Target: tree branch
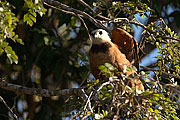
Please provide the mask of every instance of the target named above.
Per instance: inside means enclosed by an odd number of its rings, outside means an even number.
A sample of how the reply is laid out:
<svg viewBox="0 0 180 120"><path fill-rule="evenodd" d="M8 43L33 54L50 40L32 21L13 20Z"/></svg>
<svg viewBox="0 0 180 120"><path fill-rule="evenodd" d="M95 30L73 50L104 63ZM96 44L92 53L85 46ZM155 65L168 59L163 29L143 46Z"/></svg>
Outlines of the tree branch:
<svg viewBox="0 0 180 120"><path fill-rule="evenodd" d="M14 84L6 82L7 81L0 81L0 88L2 88L6 90L15 92L21 94L36 95L38 95L44 97L59 96L68 96L72 95L76 96L80 95L81 91L81 88L74 88L59 90L50 90L46 89L30 88L19 85Z"/></svg>
<svg viewBox="0 0 180 120"><path fill-rule="evenodd" d="M180 41L180 39L171 37L165 36L160 36L164 39L170 39L178 41Z"/></svg>
<svg viewBox="0 0 180 120"><path fill-rule="evenodd" d="M4 102L3 103L11 113L13 115L13 119L14 118L17 120L18 120L18 117L17 116L13 111L7 104L5 100L0 96L0 101Z"/></svg>
<svg viewBox="0 0 180 120"><path fill-rule="evenodd" d="M95 12L87 3L82 0L76 0L85 7L89 9L91 12L95 13Z"/></svg>
<svg viewBox="0 0 180 120"><path fill-rule="evenodd" d="M44 3L45 5L49 7L59 11L62 12L67 13L65 14L77 15L75 13L64 10L53 6L46 3Z"/></svg>
<svg viewBox="0 0 180 120"><path fill-rule="evenodd" d="M154 71L163 72L161 73L165 74L169 76L173 76L172 77L180 79L180 77L173 74L169 73L166 72L161 70L157 70L143 66L139 66L142 68L149 71Z"/></svg>
<svg viewBox="0 0 180 120"><path fill-rule="evenodd" d="M76 9L64 4L54 0L42 0L43 4L44 4L54 9L58 10L67 14L78 15L81 17L88 19L96 26L99 28L105 29L106 31L110 32L110 30L108 29L100 22L87 13L80 10ZM128 20L127 23L136 25L140 26L147 31L148 31L150 36L155 40L154 36L152 34L155 32L152 30L147 28L146 26L139 22L131 21ZM105 22L112 23L110 22L115 23L121 22L118 20L122 20L124 18L117 18L113 20L111 20L111 19L98 14L96 16L100 18L105 20ZM96 13L95 12L87 3L82 0L76 0L85 7L89 9L92 13ZM164 36L160 36L164 39L170 39L178 41L180 41L180 39L171 37Z"/></svg>
<svg viewBox="0 0 180 120"><path fill-rule="evenodd" d="M82 0L76 0L85 7L89 9L92 13L96 13L87 3ZM96 16L105 20L110 21L111 19L103 16L99 14L96 15Z"/></svg>
<svg viewBox="0 0 180 120"><path fill-rule="evenodd" d="M43 4L51 6L56 6L60 8L61 10L62 8L61 12L64 12L64 10L66 14L68 10L69 14L71 12L77 15L82 15L80 16L90 20L91 22L99 28L105 29L105 30L109 31L105 26L92 17L87 13L76 9L64 4L54 0L42 0Z"/></svg>

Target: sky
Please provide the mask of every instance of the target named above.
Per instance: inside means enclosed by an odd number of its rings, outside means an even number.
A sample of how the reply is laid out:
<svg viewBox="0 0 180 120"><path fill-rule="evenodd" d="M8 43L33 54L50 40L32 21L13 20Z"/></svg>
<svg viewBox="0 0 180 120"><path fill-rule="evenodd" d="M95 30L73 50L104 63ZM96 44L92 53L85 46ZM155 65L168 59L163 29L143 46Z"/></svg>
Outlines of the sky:
<svg viewBox="0 0 180 120"><path fill-rule="evenodd" d="M158 60L155 58L153 58L159 55L159 49L155 48L157 49L155 49L141 60L140 63L141 66L146 66L151 65L151 64L156 62ZM143 30L143 28L139 26L137 28L134 24L133 27L133 28L135 32L134 35L135 39L139 42L139 41L141 38L141 34ZM166 11L168 15L177 10L179 11L179 9L174 7L171 3L170 5L168 5L166 9L164 6L163 10L164 8L164 11ZM139 15L137 13L135 16L138 21L145 25L146 25L146 21L148 21L148 19L145 15L143 18ZM154 74L153 72L149 71L147 72L150 72L150 76L153 76ZM166 19L164 19L165 23L168 24L168 20ZM169 18L169 21L173 21L174 18ZM164 14L166 13L162 12L162 16L166 15ZM180 30L178 34L180 37ZM148 13L147 13L148 15L150 14ZM154 68L157 69L157 68L158 67ZM140 69L141 71L141 68Z"/></svg>
<svg viewBox="0 0 180 120"><path fill-rule="evenodd" d="M143 58L142 59L140 62L140 65L143 66L147 66L151 64L156 62L157 60L157 59L153 57L155 57L160 54L159 53L159 51L157 48L155 49L149 54ZM138 43L141 38L141 34L143 30L143 28L139 26L137 27L134 25L133 24L134 33L135 31L134 36ZM137 13L135 16L138 21L145 25L146 25L146 21L148 21L148 19L145 15L143 18L139 15ZM148 13L147 13L148 15L150 14Z"/></svg>
<svg viewBox="0 0 180 120"><path fill-rule="evenodd" d="M155 57L159 55L159 49L155 48L155 49L143 58L141 60L139 64L141 65L139 66L146 66L151 65L151 64L156 62L157 60ZM141 34L143 30L143 28L139 26L135 27L137 26L133 25L134 33L134 37L137 41L138 43L141 38ZM147 24L145 23L149 20L148 19L145 15L143 18L138 14L136 14L135 17L138 21L145 25ZM154 72L150 71L147 72L151 73L147 76L152 76L150 77L154 76ZM149 15L149 13L146 14ZM156 67L155 69L157 69ZM140 69L141 71L141 68Z"/></svg>

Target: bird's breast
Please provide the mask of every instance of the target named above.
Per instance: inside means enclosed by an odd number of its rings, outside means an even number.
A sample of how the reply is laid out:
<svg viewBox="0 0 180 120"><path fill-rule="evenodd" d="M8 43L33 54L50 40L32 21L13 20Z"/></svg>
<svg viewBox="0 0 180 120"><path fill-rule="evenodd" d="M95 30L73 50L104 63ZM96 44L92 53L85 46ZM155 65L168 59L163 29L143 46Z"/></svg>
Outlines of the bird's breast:
<svg viewBox="0 0 180 120"><path fill-rule="evenodd" d="M109 49L110 48L112 47L111 43L105 42L101 44L93 44L91 48L91 52L94 53L106 53Z"/></svg>
<svg viewBox="0 0 180 120"><path fill-rule="evenodd" d="M103 65L106 63L112 63L112 55L106 53L100 52L94 54L90 57L93 57L94 62L98 65L96 66Z"/></svg>
<svg viewBox="0 0 180 120"><path fill-rule="evenodd" d="M101 44L93 44L90 51L90 56L92 61L89 62L94 62L96 68L97 66L97 69L99 65L104 65L106 63L111 63L112 65L113 60L111 52L110 51L112 47L113 49L113 45L112 44L108 42L105 42Z"/></svg>

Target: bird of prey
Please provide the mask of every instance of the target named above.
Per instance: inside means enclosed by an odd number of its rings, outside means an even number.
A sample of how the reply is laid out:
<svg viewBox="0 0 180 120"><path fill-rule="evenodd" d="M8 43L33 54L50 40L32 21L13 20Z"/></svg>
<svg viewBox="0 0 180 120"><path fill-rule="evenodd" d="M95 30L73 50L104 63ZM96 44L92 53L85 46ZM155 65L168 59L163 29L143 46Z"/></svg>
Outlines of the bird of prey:
<svg viewBox="0 0 180 120"><path fill-rule="evenodd" d="M124 42L120 41L117 39L113 37L114 43L113 42L108 34L109 33L102 29L97 29L92 32L92 45L89 53L90 55L90 68L92 73L96 79L103 79L101 75L100 74L100 70L97 68L101 65L104 65L105 63L109 63L116 67L120 73L121 72L128 74L128 75L133 74L133 71L127 71L126 68L132 66L131 62L132 58L129 54L129 52L128 50L131 50L131 46L126 48L122 45L125 44L125 40L124 38ZM135 87L136 85L136 89L139 90L144 90L144 88L139 78L137 78L132 81L130 86ZM115 31L114 31L113 35L116 35L117 38L118 37L123 37L115 34ZM129 42L127 39L126 44L129 44ZM117 33L118 35L119 31L117 31ZM126 55L129 55L127 58ZM128 38L126 34L125 36ZM127 50L123 50L124 49L125 49Z"/></svg>

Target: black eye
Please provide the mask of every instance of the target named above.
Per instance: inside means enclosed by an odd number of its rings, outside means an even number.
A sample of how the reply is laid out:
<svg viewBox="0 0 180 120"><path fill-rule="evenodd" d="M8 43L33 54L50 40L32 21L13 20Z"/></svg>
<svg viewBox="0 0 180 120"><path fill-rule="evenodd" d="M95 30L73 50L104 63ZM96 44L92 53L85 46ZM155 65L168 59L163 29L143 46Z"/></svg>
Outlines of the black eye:
<svg viewBox="0 0 180 120"><path fill-rule="evenodd" d="M99 34L102 35L102 31L100 31Z"/></svg>

